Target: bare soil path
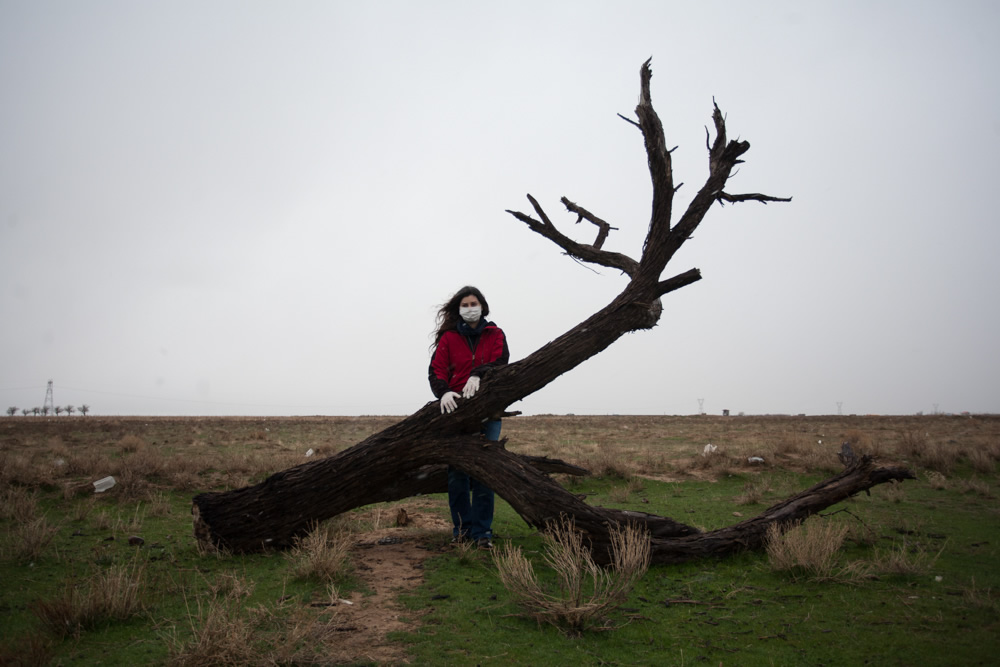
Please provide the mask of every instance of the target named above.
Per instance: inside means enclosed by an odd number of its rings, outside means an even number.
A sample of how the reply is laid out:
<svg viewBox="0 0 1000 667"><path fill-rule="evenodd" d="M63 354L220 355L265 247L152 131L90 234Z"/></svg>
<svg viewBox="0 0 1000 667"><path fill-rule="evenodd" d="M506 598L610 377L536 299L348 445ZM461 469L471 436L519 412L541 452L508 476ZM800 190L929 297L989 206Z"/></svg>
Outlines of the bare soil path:
<svg viewBox="0 0 1000 667"><path fill-rule="evenodd" d="M379 664L404 664L408 662L404 647L386 639L389 633L416 629L420 612L406 612L396 600L400 592L415 588L423 582L423 561L441 551L442 535L450 535L451 525L441 513L434 510L435 502L430 500L419 500L399 505L406 513L406 525L380 528L365 533L356 543L352 553L356 577L363 580L369 590L363 593L356 591L337 607L332 627L338 634L337 651L329 656L332 662L370 661Z"/></svg>

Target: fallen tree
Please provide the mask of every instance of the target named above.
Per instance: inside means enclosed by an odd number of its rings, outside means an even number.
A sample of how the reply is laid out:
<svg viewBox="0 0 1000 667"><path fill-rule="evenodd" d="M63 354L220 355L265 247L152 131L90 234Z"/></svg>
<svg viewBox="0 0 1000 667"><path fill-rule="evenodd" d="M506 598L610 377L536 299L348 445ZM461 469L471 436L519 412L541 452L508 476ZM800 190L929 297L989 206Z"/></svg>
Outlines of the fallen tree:
<svg viewBox="0 0 1000 667"><path fill-rule="evenodd" d="M527 195L535 216L512 210L510 214L578 260L620 270L631 279L623 291L610 303L583 322L518 362L499 368L482 378L482 389L473 398L460 401L457 411L443 416L434 401L406 419L331 457L305 463L275 474L253 487L197 495L193 501L195 535L203 545L242 553L290 546L317 522L366 504L396 500L437 488L435 478L448 463L489 484L529 524L541 529L564 514L573 517L576 527L587 534L598 560L606 560L610 542L608 525L629 521L641 524L649 532L653 562L675 562L761 547L769 524L789 525L879 483L913 477L905 469L877 468L869 457L851 458L844 472L771 507L759 516L707 534L666 517L589 506L554 482L544 471L565 464L530 460L505 450L503 441L490 444L477 435L481 421L501 412L603 350L627 333L654 327L662 312L661 297L702 278L696 267L665 279L661 277L669 261L697 228L713 204L755 201L763 203L791 201L758 193L736 194L726 192L727 179L749 149L749 142L727 139L724 117L717 105L713 105L714 140L708 143L709 175L676 223L672 225L674 186L671 161L660 120L653 109L650 93L651 68L648 60L640 69L640 97L635 120L624 118L642 133L652 184L652 212L640 259L602 249L613 226L565 197L561 201L570 213L598 227L594 243L581 244L560 233L536 199Z"/></svg>

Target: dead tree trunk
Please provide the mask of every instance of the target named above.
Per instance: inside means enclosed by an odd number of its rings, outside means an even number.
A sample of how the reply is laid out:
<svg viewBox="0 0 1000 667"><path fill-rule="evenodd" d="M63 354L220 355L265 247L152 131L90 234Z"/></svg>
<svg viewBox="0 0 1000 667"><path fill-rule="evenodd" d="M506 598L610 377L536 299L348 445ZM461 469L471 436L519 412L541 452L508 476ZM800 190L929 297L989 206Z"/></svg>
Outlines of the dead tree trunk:
<svg viewBox="0 0 1000 667"><path fill-rule="evenodd" d="M598 559L605 559L609 543L608 524L636 520L649 530L654 562L670 562L758 547L768 524L798 520L884 480L905 478L906 470L885 476L868 461L854 463L843 474L787 500L754 519L706 534L668 518L588 506L537 470L530 462L476 436L481 420L502 411L608 347L625 333L654 327L662 312L661 296L702 278L695 268L666 279L660 278L668 262L695 230L715 202L790 201L761 194L729 194L725 189L729 175L749 148L748 142L727 140L724 117L716 105L712 114L716 137L708 147L710 174L678 221L671 226L674 187L670 153L650 96L651 69L647 60L640 72L640 101L635 111L637 120L625 119L642 131L653 188L651 220L640 260L601 249L612 227L608 223L564 197L562 202L578 221L587 220L599 228L593 244L579 244L558 231L534 197L527 195L536 217L519 212L508 212L579 260L621 270L631 278L621 295L582 323L525 358L484 376L481 391L449 415L441 415L436 402L428 404L411 416L339 454L284 470L254 486L225 492L200 494L194 498L195 534L203 544L243 552L286 547L308 531L313 524L359 506L404 498L427 488L425 473L443 464L455 465L488 484L532 526L542 528L562 513L574 517L577 527L588 534Z"/></svg>

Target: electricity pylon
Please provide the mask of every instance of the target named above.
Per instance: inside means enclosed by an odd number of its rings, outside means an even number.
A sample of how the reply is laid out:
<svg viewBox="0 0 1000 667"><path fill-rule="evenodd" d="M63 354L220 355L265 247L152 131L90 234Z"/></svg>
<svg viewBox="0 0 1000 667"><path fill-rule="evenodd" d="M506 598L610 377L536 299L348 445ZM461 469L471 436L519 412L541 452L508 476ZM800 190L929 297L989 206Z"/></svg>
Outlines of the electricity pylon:
<svg viewBox="0 0 1000 667"><path fill-rule="evenodd" d="M54 411L53 392L53 381L50 379L47 384L47 388L45 398L43 405L43 409L47 414Z"/></svg>

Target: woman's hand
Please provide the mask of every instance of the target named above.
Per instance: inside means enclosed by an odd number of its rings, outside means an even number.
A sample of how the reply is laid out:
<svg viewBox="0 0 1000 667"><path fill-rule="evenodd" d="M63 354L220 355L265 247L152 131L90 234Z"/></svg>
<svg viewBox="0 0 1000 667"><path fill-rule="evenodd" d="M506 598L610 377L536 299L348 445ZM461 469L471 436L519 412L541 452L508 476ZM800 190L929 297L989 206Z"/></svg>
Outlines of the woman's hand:
<svg viewBox="0 0 1000 667"><path fill-rule="evenodd" d="M462 391L463 398L468 399L473 397L478 390L480 385L480 378L476 376L470 376Z"/></svg>
<svg viewBox="0 0 1000 667"><path fill-rule="evenodd" d="M460 396L457 392L448 391L441 397L440 401L441 413L444 414L453 412L457 407L456 399Z"/></svg>

